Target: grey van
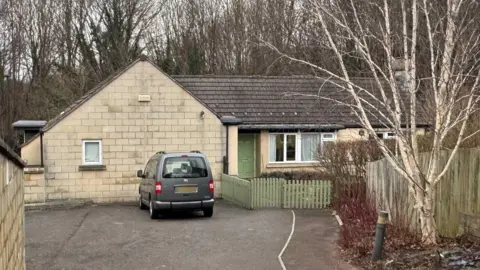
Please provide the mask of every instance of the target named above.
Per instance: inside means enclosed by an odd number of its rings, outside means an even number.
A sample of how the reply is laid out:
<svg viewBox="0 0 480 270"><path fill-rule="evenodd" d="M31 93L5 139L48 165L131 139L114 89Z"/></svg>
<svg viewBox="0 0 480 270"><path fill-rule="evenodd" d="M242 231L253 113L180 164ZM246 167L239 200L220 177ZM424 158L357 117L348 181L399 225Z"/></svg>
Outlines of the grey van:
<svg viewBox="0 0 480 270"><path fill-rule="evenodd" d="M197 151L183 153L171 153L159 152L152 156L147 163L144 171L141 170L137 171L137 176L141 178L141 182L139 186L139 203L140 209L149 209L150 216L153 220L158 217L159 213L166 211L195 211L199 210L203 211L205 217L211 217L213 214L214 198L214 185L211 168L207 159L203 154Z"/></svg>

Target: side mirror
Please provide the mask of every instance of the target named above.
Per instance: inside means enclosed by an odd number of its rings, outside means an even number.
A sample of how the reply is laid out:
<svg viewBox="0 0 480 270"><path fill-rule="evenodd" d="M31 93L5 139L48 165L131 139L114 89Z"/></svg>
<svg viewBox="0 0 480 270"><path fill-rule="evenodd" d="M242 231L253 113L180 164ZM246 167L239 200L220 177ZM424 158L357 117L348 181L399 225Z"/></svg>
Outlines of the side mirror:
<svg viewBox="0 0 480 270"><path fill-rule="evenodd" d="M145 178L144 177L142 170L138 170L137 173L137 177L141 178Z"/></svg>

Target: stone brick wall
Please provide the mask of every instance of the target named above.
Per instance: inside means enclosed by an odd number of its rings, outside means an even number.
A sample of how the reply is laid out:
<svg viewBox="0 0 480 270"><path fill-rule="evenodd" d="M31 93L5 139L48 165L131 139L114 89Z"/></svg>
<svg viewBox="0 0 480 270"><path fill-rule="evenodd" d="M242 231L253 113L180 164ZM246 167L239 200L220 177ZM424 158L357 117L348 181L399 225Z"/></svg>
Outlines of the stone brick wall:
<svg viewBox="0 0 480 270"><path fill-rule="evenodd" d="M58 199L92 199L96 202L132 201L138 199L138 186L139 180L136 176L136 171L144 168L146 161L157 151L184 151L199 150L206 155L212 167L216 189L216 196L219 196L222 167L222 158L225 154L225 128L217 117L187 92L148 62L140 61L108 85L93 97L44 134L44 175L28 175L27 201L42 200L44 189L40 183L45 177L47 200ZM98 139L102 141L104 171L83 171L78 168L82 165L82 143L83 139ZM151 102L138 102L138 95L150 95ZM203 110L204 118L199 116Z"/></svg>
<svg viewBox="0 0 480 270"><path fill-rule="evenodd" d="M7 269L12 270L21 269L25 269L24 258L24 247L25 243L24 232L24 204L23 193L24 189L23 182L23 168L18 167L16 164L0 153L0 240L0 269ZM7 174L7 166L9 166L8 171L8 175L12 177L10 183L7 184L6 178Z"/></svg>
<svg viewBox="0 0 480 270"><path fill-rule="evenodd" d="M46 189L45 185L45 181L44 168L24 168L24 189L25 193L24 197L26 203L31 203L44 202L47 189ZM51 186L48 191L53 191Z"/></svg>

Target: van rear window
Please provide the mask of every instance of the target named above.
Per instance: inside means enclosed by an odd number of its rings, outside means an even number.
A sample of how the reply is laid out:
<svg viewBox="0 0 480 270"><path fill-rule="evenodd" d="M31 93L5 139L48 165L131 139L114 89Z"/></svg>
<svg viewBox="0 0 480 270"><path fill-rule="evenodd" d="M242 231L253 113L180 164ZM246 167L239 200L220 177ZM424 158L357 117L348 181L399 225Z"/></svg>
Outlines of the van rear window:
<svg viewBox="0 0 480 270"><path fill-rule="evenodd" d="M163 170L163 178L196 178L207 177L208 175L206 164L204 159L200 157L170 157L165 159Z"/></svg>

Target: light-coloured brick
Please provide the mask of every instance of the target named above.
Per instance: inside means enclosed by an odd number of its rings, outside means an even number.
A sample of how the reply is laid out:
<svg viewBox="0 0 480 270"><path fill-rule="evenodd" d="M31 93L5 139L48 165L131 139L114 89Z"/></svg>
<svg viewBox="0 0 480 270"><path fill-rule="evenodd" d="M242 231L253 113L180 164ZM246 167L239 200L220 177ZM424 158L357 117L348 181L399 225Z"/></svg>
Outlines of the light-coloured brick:
<svg viewBox="0 0 480 270"><path fill-rule="evenodd" d="M76 198L81 199L90 198L90 193L88 192L83 191L81 192L76 192L75 194Z"/></svg>
<svg viewBox="0 0 480 270"><path fill-rule="evenodd" d="M136 150L137 146L131 145L124 145L123 147L123 151L128 152L134 152Z"/></svg>
<svg viewBox="0 0 480 270"><path fill-rule="evenodd" d="M99 185L96 187L96 191L110 191L110 189L109 185Z"/></svg>
<svg viewBox="0 0 480 270"><path fill-rule="evenodd" d="M82 126L94 126L95 124L95 120L93 119L85 119L80 121L82 121Z"/></svg>
<svg viewBox="0 0 480 270"><path fill-rule="evenodd" d="M119 184L113 184L115 185L110 185L110 190L113 191L118 191L123 190L123 186L125 185Z"/></svg>
<svg viewBox="0 0 480 270"><path fill-rule="evenodd" d="M132 139L130 138L135 138L135 133L133 132L124 132L123 134L123 138L127 138Z"/></svg>

